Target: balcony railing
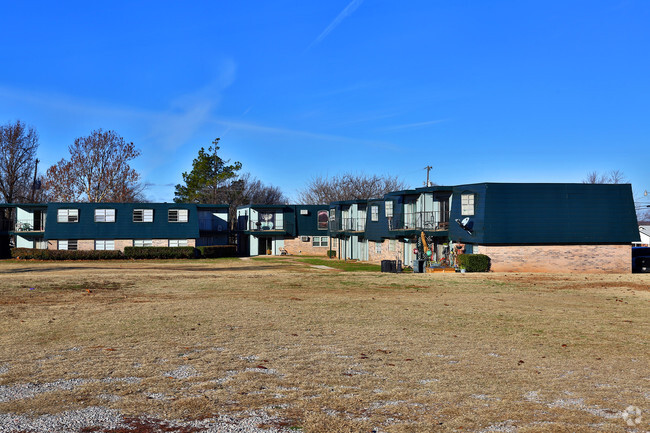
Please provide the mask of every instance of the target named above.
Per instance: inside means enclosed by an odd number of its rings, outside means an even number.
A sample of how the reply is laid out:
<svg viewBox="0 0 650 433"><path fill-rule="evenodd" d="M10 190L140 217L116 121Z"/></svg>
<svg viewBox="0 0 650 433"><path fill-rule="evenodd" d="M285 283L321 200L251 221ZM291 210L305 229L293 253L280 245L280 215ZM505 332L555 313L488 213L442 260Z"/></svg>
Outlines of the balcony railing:
<svg viewBox="0 0 650 433"><path fill-rule="evenodd" d="M293 228L293 224L288 222L282 221L277 222L267 221L239 221L238 228L240 230L258 232L290 232Z"/></svg>
<svg viewBox="0 0 650 433"><path fill-rule="evenodd" d="M403 213L395 214L392 218L388 218L389 230L413 230L436 231L441 231L448 230L449 222L449 214L438 211L424 211L422 212Z"/></svg>
<svg viewBox="0 0 650 433"><path fill-rule="evenodd" d="M14 231L19 232L37 232L44 231L45 226L44 222L35 222L32 220L17 220L14 225Z"/></svg>
<svg viewBox="0 0 650 433"><path fill-rule="evenodd" d="M340 219L331 219L329 225L330 231L335 232L347 231L354 232L361 232L365 231L366 223L366 218L342 218Z"/></svg>

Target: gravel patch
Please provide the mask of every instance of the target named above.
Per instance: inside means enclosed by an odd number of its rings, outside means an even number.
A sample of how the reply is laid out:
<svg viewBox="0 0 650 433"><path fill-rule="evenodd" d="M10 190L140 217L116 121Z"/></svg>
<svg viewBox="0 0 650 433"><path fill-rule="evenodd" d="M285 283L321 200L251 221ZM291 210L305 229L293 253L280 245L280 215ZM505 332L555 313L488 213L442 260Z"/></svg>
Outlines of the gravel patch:
<svg viewBox="0 0 650 433"><path fill-rule="evenodd" d="M58 380L54 382L41 384L28 383L10 386L0 386L0 403L5 402L33 397L41 393L63 390L71 390L78 386L79 386L92 381L85 379L71 379L69 380Z"/></svg>
<svg viewBox="0 0 650 433"><path fill-rule="evenodd" d="M104 383L124 383L133 384L141 382L143 380L140 378L130 376L132 377L107 377L101 380Z"/></svg>
<svg viewBox="0 0 650 433"><path fill-rule="evenodd" d="M59 414L34 417L12 414L0 414L0 433L48 432L67 433L79 433L84 429L88 431L96 431L122 429L127 431L139 426L145 426L154 431L194 431L208 433L285 433L291 431L283 428L260 428L259 425L272 425L280 420L262 412L247 411L233 416L225 415L213 418L192 421L162 420L146 417L125 419L118 411L101 407L90 407L79 410L63 412Z"/></svg>
<svg viewBox="0 0 650 433"><path fill-rule="evenodd" d="M0 365L0 375L5 374L9 371L9 364L2 364L4 365Z"/></svg>
<svg viewBox="0 0 650 433"><path fill-rule="evenodd" d="M174 370L164 373L164 376L171 377L175 379L184 379L198 376L198 371L191 366L187 365L182 365Z"/></svg>

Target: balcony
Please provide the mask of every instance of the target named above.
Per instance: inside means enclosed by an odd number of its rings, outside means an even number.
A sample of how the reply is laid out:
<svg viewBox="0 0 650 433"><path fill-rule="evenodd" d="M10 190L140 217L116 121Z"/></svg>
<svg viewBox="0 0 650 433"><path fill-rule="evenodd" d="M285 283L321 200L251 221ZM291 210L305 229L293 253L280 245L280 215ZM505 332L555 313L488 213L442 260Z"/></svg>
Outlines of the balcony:
<svg viewBox="0 0 650 433"><path fill-rule="evenodd" d="M416 212L395 214L392 218L388 218L389 231L406 231L410 230L425 231L444 231L448 230L449 224L449 214L438 211L425 211L421 212Z"/></svg>
<svg viewBox="0 0 650 433"><path fill-rule="evenodd" d="M45 228L45 224L41 221L27 220L17 220L13 225L14 232L19 233L30 233L43 232Z"/></svg>
<svg viewBox="0 0 650 433"><path fill-rule="evenodd" d="M330 232L361 232L365 231L366 223L366 218L344 218L340 219L330 219Z"/></svg>
<svg viewBox="0 0 650 433"><path fill-rule="evenodd" d="M239 220L238 229L244 231L255 232L282 233L293 232L293 224L288 222L280 221L243 221Z"/></svg>

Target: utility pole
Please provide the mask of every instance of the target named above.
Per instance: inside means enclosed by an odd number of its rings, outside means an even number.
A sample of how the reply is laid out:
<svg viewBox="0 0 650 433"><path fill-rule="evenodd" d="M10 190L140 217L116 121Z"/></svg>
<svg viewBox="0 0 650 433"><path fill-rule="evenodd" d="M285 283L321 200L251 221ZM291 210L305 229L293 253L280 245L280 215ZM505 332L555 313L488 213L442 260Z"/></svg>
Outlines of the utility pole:
<svg viewBox="0 0 650 433"><path fill-rule="evenodd" d="M433 167L428 165L423 169L427 170L427 173L426 182L425 186L429 187L430 186L429 175L430 171Z"/></svg>
<svg viewBox="0 0 650 433"><path fill-rule="evenodd" d="M38 163L41 162L37 158L35 161L35 168L33 181L32 188L31 199L31 203L34 203L36 189L40 189L40 186L37 185L37 173Z"/></svg>

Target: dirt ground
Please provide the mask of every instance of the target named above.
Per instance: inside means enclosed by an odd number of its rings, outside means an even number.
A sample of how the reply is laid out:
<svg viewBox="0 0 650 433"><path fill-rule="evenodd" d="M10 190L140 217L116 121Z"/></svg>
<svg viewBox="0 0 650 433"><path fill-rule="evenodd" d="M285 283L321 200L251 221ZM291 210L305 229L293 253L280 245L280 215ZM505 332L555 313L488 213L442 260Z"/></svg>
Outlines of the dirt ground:
<svg viewBox="0 0 650 433"><path fill-rule="evenodd" d="M390 274L328 270L289 260L259 260L221 259L196 261L0 262L0 412L36 416L95 406L116 409L126 417L148 416L164 420L198 419L250 410L264 411L283 420L277 423L298 432L425 432L429 431L528 432L646 431L650 424L650 375L649 360L650 274ZM629 418L629 407L638 408L642 415Z"/></svg>

